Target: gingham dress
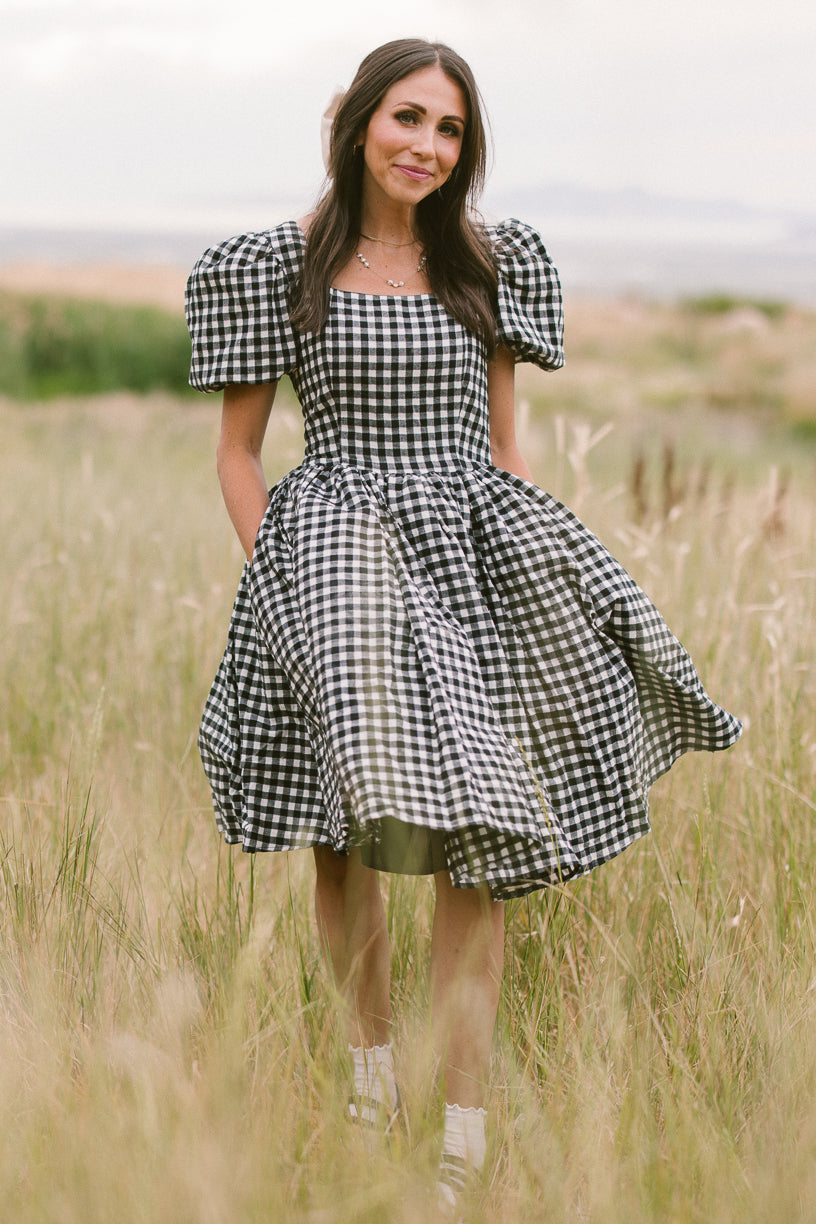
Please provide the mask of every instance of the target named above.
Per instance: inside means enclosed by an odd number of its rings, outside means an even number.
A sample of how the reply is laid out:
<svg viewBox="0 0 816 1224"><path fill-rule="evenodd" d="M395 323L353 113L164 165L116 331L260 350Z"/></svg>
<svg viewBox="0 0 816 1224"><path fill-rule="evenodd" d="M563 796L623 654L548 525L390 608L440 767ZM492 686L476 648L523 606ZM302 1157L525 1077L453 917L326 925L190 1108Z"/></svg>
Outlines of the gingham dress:
<svg viewBox="0 0 816 1224"><path fill-rule="evenodd" d="M213 791L217 823L226 840L253 851L377 844L390 822L433 833L456 886L489 885L495 898L514 896L585 872L618 853L648 829L647 793L652 782L688 749L724 749L737 739L741 724L707 697L689 657L641 590L594 536L554 497L491 463L484 347L429 294L389 296L331 289L328 319L321 334L297 334L288 319L287 292L303 260L304 238L295 222L228 241L204 254L190 277L186 305L193 344L191 383L203 391L290 376L305 419L306 460L276 485L237 593L226 649L204 710L198 744ZM536 232L509 220L491 230L499 271L498 334L519 358L552 370L563 363L561 306L557 275Z"/></svg>

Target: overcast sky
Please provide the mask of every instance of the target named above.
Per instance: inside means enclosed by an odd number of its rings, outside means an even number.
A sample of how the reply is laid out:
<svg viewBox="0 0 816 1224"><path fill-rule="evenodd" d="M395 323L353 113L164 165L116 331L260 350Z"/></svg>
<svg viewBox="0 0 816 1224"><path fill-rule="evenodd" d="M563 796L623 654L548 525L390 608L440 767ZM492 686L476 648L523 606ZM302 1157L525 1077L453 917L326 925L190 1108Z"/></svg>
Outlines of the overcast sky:
<svg viewBox="0 0 816 1224"><path fill-rule="evenodd" d="M406 6L375 0L46 0L0 0L0 223L179 224L220 223L230 232L307 210L322 177L318 132L320 114L335 83L348 84L362 55L390 37L417 35L448 41L470 61L484 95L495 137L494 192L511 199L513 191L549 183L600 189L640 188L652 193L816 213L816 2L807 0L685 0L677 5L645 0L417 0Z"/></svg>

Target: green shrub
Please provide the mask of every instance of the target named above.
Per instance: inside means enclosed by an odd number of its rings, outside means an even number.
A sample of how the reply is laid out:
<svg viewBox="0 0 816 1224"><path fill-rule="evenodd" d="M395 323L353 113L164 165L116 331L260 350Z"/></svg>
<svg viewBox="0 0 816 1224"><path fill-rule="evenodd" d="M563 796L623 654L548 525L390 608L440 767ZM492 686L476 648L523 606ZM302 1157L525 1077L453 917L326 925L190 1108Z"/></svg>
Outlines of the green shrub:
<svg viewBox="0 0 816 1224"><path fill-rule="evenodd" d="M786 303L770 299L757 299L746 297L739 297L723 292L715 292L709 294L685 299L683 304L685 308L695 314L706 315L721 315L737 309L752 309L764 315L770 320L780 319L787 311L788 307Z"/></svg>
<svg viewBox="0 0 816 1224"><path fill-rule="evenodd" d="M182 392L186 391L190 344L183 318L150 306L125 305L66 298L36 297L7 294L0 296L0 392L16 398L48 398L62 394L90 394L123 389L144 392L160 389Z"/></svg>

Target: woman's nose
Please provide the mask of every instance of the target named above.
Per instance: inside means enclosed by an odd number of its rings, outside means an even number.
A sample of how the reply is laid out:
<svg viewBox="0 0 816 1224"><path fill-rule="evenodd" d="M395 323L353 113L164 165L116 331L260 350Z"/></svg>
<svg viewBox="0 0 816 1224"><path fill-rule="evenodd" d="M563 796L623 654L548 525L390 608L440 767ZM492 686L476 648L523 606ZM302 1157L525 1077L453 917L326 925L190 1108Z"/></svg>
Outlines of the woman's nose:
<svg viewBox="0 0 816 1224"><path fill-rule="evenodd" d="M434 133L431 125L425 124L420 124L415 130L412 142L412 150L416 153L429 157L434 156Z"/></svg>

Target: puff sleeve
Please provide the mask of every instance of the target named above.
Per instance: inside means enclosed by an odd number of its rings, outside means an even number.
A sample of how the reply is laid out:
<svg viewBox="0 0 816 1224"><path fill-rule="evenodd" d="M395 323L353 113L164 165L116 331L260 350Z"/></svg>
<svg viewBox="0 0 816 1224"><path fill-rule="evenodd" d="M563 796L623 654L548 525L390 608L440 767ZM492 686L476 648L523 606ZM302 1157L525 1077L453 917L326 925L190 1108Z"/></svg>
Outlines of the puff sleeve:
<svg viewBox="0 0 816 1224"><path fill-rule="evenodd" d="M563 313L559 278L539 235L532 227L511 218L492 228L491 234L498 272L498 297L497 330L498 339L515 353L517 361L530 361L545 370L555 370L564 364L563 337Z"/></svg>
<svg viewBox="0 0 816 1224"><path fill-rule="evenodd" d="M185 293L185 312L192 343L190 385L201 391L217 391L232 383L259 384L276 381L294 368L297 362L296 334L289 320L287 301L288 275L285 261L274 245L274 233L243 234L206 251L193 268Z"/></svg>

